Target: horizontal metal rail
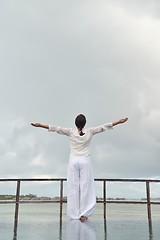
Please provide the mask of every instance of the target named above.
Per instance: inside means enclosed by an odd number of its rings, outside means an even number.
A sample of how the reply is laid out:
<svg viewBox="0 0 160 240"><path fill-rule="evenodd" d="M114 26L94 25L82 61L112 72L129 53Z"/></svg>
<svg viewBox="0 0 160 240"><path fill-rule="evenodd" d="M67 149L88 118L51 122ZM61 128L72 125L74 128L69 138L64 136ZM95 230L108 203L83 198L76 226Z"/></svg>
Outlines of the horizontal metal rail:
<svg viewBox="0 0 160 240"><path fill-rule="evenodd" d="M67 180L66 178L0 178L0 182L7 182L11 181L9 182L25 181L33 181L31 182L38 181L62 181L60 180L64 181L68 181ZM115 179L105 178L95 178L95 181L99 181L116 182L151 182L160 183L160 179L138 179L122 178L118 179L120 178Z"/></svg>

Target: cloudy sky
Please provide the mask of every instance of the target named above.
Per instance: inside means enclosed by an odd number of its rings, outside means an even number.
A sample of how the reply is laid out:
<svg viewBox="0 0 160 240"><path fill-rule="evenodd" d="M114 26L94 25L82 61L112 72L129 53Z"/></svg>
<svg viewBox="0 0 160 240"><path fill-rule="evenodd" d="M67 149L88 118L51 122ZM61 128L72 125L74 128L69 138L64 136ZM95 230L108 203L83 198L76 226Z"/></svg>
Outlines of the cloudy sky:
<svg viewBox="0 0 160 240"><path fill-rule="evenodd" d="M95 178L148 178L159 179L160 175L160 96L159 92L160 86L160 2L156 0L136 0L132 1L124 0L89 0L85 1L61 0L43 0L15 1L0 1L0 98L0 178L66 177L69 154L69 143L67 138L54 133L50 133L46 130L31 127L30 122L39 122L74 128L74 119L78 113L84 113L87 118L87 127L92 127L124 117L128 117L129 121L122 125L115 126L113 130L98 135L92 140L91 149ZM125 186L125 192L130 196L142 194L144 186L140 187L130 184L129 188ZM121 190L115 186L110 191L112 197L121 194ZM159 196L160 185L156 184L152 191L155 197ZM39 186L29 186L27 191L40 193ZM45 189L49 192L52 187L47 185Z"/></svg>

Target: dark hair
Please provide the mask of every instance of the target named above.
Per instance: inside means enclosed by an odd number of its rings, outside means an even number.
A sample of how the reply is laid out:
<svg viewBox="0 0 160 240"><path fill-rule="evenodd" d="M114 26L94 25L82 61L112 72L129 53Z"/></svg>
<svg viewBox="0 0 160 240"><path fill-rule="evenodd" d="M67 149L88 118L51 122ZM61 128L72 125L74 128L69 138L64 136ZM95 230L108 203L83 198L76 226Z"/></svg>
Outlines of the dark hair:
<svg viewBox="0 0 160 240"><path fill-rule="evenodd" d="M86 118L83 114L79 114L76 118L75 121L75 125L78 126L76 127L80 129L80 136L83 136L84 134L82 130L86 123Z"/></svg>

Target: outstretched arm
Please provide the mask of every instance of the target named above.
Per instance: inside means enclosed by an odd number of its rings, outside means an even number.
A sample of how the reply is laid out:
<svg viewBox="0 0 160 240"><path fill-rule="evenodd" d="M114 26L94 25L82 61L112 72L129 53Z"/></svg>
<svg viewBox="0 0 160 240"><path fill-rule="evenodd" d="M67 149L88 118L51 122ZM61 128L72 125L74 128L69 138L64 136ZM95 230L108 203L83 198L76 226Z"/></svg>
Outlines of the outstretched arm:
<svg viewBox="0 0 160 240"><path fill-rule="evenodd" d="M43 128L47 129L52 132L56 132L60 134L69 136L71 133L71 128L64 128L53 125L44 124L38 123L31 123L32 126L37 127Z"/></svg>
<svg viewBox="0 0 160 240"><path fill-rule="evenodd" d="M128 118L124 118L117 121L113 122L112 123L113 126L124 123L128 120Z"/></svg>
<svg viewBox="0 0 160 240"><path fill-rule="evenodd" d="M35 127L39 127L47 129L49 129L49 125L47 124L35 123L31 123L31 125Z"/></svg>

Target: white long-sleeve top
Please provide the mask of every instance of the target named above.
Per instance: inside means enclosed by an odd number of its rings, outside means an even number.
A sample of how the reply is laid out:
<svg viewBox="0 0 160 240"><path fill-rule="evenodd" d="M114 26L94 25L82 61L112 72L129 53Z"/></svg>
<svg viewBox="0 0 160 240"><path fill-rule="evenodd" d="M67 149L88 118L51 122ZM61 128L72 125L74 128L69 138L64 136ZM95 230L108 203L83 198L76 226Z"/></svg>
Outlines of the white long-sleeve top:
<svg viewBox="0 0 160 240"><path fill-rule="evenodd" d="M55 132L68 136L70 140L70 155L73 156L83 156L85 157L89 155L90 153L89 147L91 139L95 134L103 132L106 130L110 129L113 127L112 123L106 123L97 127L83 129L83 133L86 133L82 136L80 136L78 131L77 128L65 128L53 125L49 125L49 131Z"/></svg>

